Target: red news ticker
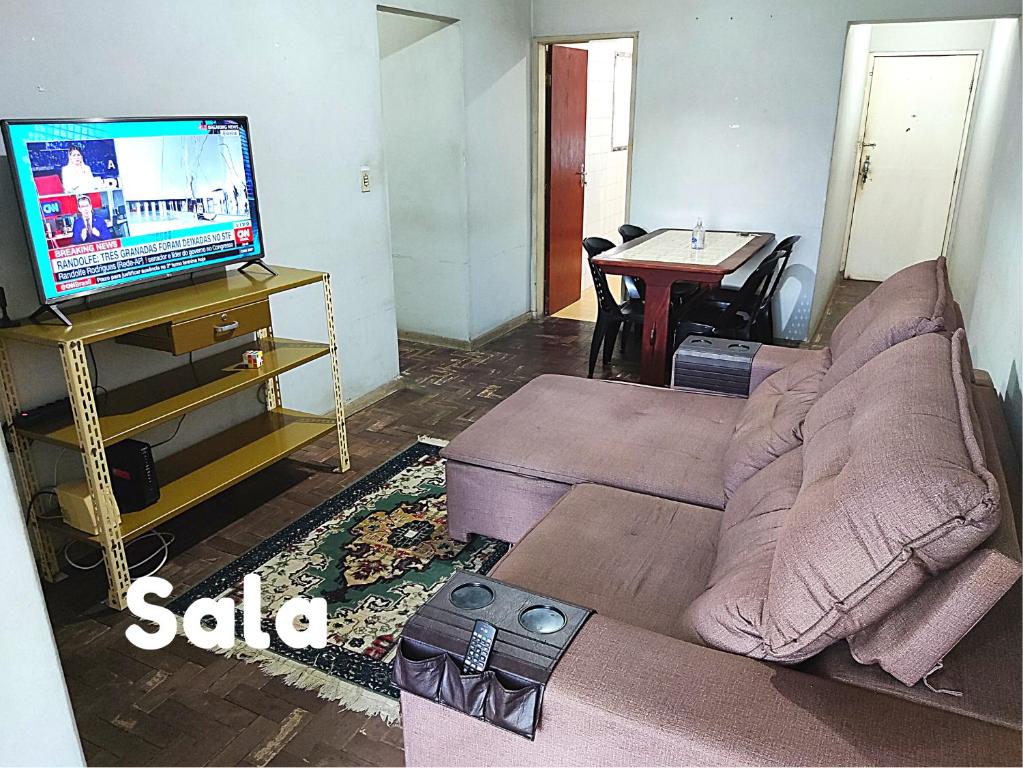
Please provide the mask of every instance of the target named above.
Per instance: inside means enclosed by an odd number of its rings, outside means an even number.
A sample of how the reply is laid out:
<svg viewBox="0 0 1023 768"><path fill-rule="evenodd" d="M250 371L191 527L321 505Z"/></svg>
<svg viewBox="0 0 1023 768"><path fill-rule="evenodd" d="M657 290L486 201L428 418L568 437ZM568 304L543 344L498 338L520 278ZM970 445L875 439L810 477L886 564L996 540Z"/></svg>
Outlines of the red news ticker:
<svg viewBox="0 0 1023 768"><path fill-rule="evenodd" d="M94 277L89 277L57 284L56 287L58 293L63 291L72 290L83 287L93 285L97 282Z"/></svg>
<svg viewBox="0 0 1023 768"><path fill-rule="evenodd" d="M114 239L92 243L86 243L50 250L49 254L51 261L61 258L72 256L83 255L118 249L121 247L121 239Z"/></svg>

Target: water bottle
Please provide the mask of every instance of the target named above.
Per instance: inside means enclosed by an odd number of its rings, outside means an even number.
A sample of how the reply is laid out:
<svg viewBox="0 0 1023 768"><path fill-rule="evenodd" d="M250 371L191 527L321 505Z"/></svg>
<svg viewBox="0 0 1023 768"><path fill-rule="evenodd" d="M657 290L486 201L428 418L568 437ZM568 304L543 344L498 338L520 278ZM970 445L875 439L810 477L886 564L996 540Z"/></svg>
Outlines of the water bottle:
<svg viewBox="0 0 1023 768"><path fill-rule="evenodd" d="M692 231L691 240L691 248L696 250L703 249L705 245L705 229L702 222L702 218L698 218L696 225Z"/></svg>

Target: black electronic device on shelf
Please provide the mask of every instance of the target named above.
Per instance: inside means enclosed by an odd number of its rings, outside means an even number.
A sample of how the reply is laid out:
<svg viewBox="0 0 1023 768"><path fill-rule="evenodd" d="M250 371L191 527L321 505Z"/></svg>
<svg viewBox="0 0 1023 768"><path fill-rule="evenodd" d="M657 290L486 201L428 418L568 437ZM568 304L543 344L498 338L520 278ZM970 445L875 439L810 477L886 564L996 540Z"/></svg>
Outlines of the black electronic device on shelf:
<svg viewBox="0 0 1023 768"><path fill-rule="evenodd" d="M113 492L121 513L137 511L154 504L160 497L160 488L151 448L148 443L127 438L106 448L106 453Z"/></svg>
<svg viewBox="0 0 1023 768"><path fill-rule="evenodd" d="M554 667L593 611L570 603L539 595L479 574L458 571L407 623L402 633L391 676L397 688L428 699L532 740L539 722L544 691Z"/></svg>
<svg viewBox="0 0 1023 768"><path fill-rule="evenodd" d="M29 429L34 425L71 418L72 412L69 398L66 397L28 409L24 409L13 415L13 423L16 428Z"/></svg>

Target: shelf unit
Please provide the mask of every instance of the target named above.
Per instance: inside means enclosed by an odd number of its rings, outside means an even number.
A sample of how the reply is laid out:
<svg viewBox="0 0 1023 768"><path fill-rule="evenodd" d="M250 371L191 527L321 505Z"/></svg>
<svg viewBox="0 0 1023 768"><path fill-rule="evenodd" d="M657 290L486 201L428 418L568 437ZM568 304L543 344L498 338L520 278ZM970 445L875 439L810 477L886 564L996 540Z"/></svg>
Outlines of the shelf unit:
<svg viewBox="0 0 1023 768"><path fill-rule="evenodd" d="M329 274L275 266L276 276L233 272L216 279L77 313L72 328L47 324L0 329L0 385L6 424L22 408L7 348L12 341L58 348L61 356L73 418L10 430L19 492L28 517L31 539L42 578L53 581L59 572L54 538L71 538L93 542L102 549L108 580L108 604L115 609L124 609L130 580L123 544L186 511L327 434L337 432L340 472L349 469L349 460ZM326 343L276 338L270 325L256 330L256 343L249 341L194 362L120 387L96 398L85 353L87 345L155 328L230 314L274 294L321 282L328 333ZM143 510L120 514L114 498L103 448L244 390L261 385L266 387L266 412L157 462L161 499ZM41 441L80 451L99 531L92 535L58 521L38 517L30 502L38 490L29 450L33 441ZM283 408L278 376L326 355L331 359L335 413L325 416ZM264 366L250 370L241 363L241 351L258 347L264 352Z"/></svg>

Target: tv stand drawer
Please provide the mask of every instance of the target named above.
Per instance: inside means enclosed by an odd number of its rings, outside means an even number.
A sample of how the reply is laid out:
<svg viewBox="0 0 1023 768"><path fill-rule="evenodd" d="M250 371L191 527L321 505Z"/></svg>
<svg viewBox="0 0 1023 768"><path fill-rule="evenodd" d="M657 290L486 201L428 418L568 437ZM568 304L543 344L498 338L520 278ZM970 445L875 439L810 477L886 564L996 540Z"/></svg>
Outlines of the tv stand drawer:
<svg viewBox="0 0 1023 768"><path fill-rule="evenodd" d="M271 324L269 301L265 299L260 301L184 321L167 323L117 337L119 343L171 352L178 355L204 348L266 328Z"/></svg>

